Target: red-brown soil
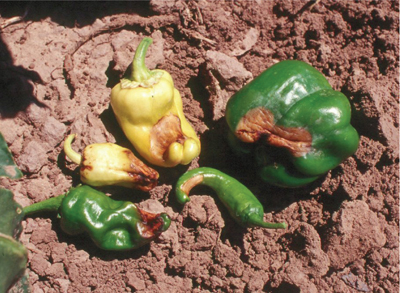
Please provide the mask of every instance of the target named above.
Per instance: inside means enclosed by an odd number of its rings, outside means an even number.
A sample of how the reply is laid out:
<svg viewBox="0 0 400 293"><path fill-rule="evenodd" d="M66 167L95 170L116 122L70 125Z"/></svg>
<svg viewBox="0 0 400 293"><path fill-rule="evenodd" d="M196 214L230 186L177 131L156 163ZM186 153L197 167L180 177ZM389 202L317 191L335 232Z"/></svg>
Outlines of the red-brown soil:
<svg viewBox="0 0 400 293"><path fill-rule="evenodd" d="M131 61L136 47L143 36L151 36L155 42L150 48L146 62L149 68L161 68L170 72L182 96L185 114L202 140L202 155L190 165L167 169L155 167L160 174L160 184L149 193L117 188L103 189L118 198L140 203L147 210L167 212L173 220L170 229L156 241L140 249L122 253L100 251L86 237L70 237L60 230L57 217L26 219L21 240L29 250L28 273L33 292L365 292L399 292L399 5L398 1L204 1L168 1L134 2L2 2L0 24L12 17L28 13L23 20L9 25L0 32L0 128L24 177L15 181L1 179L1 185L12 190L17 201L23 206L61 194L80 182L76 166L64 158L62 142L69 133L77 133L74 149L81 151L87 144L107 141L129 146L109 107L110 91ZM226 102L233 93L274 63L287 59L304 60L325 74L333 88L346 94L352 106L352 124L361 136L359 149L354 155L316 182L303 188L283 189L264 185L251 170L244 168L230 150L226 141L227 126L223 117ZM267 220L288 222L288 230L239 229L210 189L193 190L190 203L182 208L176 201L173 190L176 179L188 169L198 166L215 167L235 177L244 183L257 195L264 206Z"/></svg>

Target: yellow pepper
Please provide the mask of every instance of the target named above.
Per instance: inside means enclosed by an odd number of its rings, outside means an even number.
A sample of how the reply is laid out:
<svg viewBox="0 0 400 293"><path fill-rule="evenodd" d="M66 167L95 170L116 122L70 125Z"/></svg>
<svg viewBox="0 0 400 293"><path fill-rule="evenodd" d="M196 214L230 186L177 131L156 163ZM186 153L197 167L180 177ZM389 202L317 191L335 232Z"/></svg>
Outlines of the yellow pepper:
<svg viewBox="0 0 400 293"><path fill-rule="evenodd" d="M99 143L91 144L85 147L81 155L72 149L71 144L75 137L75 134L71 134L65 139L64 146L64 152L69 159L80 166L80 178L83 183L93 186L100 186L115 185L138 189L145 191L149 191L157 185L159 175L157 171L147 166L133 154L131 150L112 143Z"/></svg>
<svg viewBox="0 0 400 293"><path fill-rule="evenodd" d="M171 75L166 71L157 69L149 70L145 64L145 56L148 48L153 40L147 37L142 40L137 49L131 66L131 73L127 75L112 89L110 102L118 123L129 140L141 156L152 164L165 167L172 167L180 164L187 165L200 154L200 142L194 130L184 116L181 97L179 91L175 88Z"/></svg>

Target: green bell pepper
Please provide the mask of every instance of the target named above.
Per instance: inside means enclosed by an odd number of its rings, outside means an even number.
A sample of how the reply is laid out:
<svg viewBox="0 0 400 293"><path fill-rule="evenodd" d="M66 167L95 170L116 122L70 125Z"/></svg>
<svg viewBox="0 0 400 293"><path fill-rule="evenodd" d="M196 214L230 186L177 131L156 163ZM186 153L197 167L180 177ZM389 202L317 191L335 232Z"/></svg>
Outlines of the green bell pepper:
<svg viewBox="0 0 400 293"><path fill-rule="evenodd" d="M65 195L61 195L23 208L26 217L38 212L49 212L58 211L61 227L63 231L70 235L77 235L86 232L98 247L107 250L125 250L134 249L144 245L152 241L169 228L171 220L166 213L154 214L140 209L134 204L128 201L115 201L103 193L85 185L82 185L75 188L71 188Z"/></svg>
<svg viewBox="0 0 400 293"><path fill-rule="evenodd" d="M176 195L179 203L184 204L190 201L189 194L192 188L198 185L205 185L211 188L217 193L218 197L228 210L230 214L238 224L244 227L260 227L274 229L284 229L287 227L286 223L275 223L263 222L264 210L262 205L253 193L244 185L232 177L218 170L207 167L202 167L188 171L179 178L176 187Z"/></svg>
<svg viewBox="0 0 400 293"><path fill-rule="evenodd" d="M226 106L226 120L230 130L229 141L231 146L237 153L253 160L262 179L271 184L284 187L297 187L310 183L337 166L357 150L359 142L359 136L356 130L350 125L351 109L349 101L341 92L333 90L324 76L317 70L305 62L292 60L285 60L272 66L232 96Z"/></svg>

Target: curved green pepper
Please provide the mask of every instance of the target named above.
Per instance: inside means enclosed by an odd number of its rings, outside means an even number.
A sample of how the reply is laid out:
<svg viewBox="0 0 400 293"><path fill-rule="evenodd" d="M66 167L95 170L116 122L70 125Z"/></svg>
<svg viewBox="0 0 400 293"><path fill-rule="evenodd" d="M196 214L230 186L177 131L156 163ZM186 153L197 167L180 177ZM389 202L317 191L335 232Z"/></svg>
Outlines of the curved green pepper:
<svg viewBox="0 0 400 293"><path fill-rule="evenodd" d="M277 229L283 229L287 227L286 223L269 223L263 221L264 211L263 206L249 189L234 178L215 169L206 167L203 167L191 170L182 175L178 180L176 187L176 194L178 202L182 204L190 201L189 194L192 188L200 184L201 184L211 187L217 194L220 199L236 222L245 227L259 227Z"/></svg>
<svg viewBox="0 0 400 293"><path fill-rule="evenodd" d="M337 166L357 150L359 141L358 132L350 125L351 109L348 99L340 92L333 90L324 76L317 70L308 64L301 61L287 60L273 65L231 97L227 104L226 111L226 120L233 135L230 139L230 143L236 152L245 155L252 155L256 161L262 179L271 184L286 187L297 187L311 182Z"/></svg>
<svg viewBox="0 0 400 293"><path fill-rule="evenodd" d="M166 213L154 214L140 209L134 204L128 201L115 201L103 193L85 185L73 188L65 194L28 206L23 209L26 216L39 212L47 212L58 211L62 230L68 234L75 235L86 232L98 247L107 250L125 250L134 249L144 245L152 241L169 228L171 220Z"/></svg>

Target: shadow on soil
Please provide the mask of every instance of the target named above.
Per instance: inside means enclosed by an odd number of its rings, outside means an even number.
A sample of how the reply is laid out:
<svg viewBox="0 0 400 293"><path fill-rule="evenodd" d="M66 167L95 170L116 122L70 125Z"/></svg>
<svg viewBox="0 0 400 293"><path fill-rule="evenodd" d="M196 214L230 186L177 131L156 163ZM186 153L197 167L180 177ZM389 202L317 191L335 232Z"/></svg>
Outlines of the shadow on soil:
<svg viewBox="0 0 400 293"><path fill-rule="evenodd" d="M32 83L43 83L38 73L27 69L21 66L17 66L13 64L12 55L0 35L0 118L11 118L16 116L18 112L25 110L30 104L34 103L41 107L45 107L44 103L39 102L34 95L34 87Z"/></svg>
<svg viewBox="0 0 400 293"><path fill-rule="evenodd" d="M80 27L91 25L95 20L103 17L120 13L124 13L137 14L143 16L148 16L152 13L148 1L105 2L97 1L90 2L60 1L49 2L41 1L14 1L10 2L3 2L0 7L0 14L3 20L18 16L24 16L23 21L28 26L30 22L37 21L44 21L47 17L63 26L72 27ZM10 118L15 117L20 111L25 111L28 106L33 103L41 107L45 107L45 105L36 99L34 92L34 83L42 83L41 78L37 72L13 64L12 54L3 40L0 35L0 118Z"/></svg>
<svg viewBox="0 0 400 293"><path fill-rule="evenodd" d="M105 1L30 1L12 1L1 3L0 13L3 18L10 18L16 16L22 16L25 14L24 22L35 21L40 21L49 17L52 21L56 22L61 25L68 27L82 27L93 24L96 19L100 19L104 17L121 13L135 14L143 16L148 16L152 15L149 1L121 1L119 2Z"/></svg>

